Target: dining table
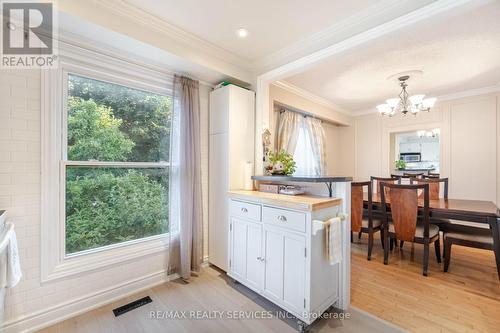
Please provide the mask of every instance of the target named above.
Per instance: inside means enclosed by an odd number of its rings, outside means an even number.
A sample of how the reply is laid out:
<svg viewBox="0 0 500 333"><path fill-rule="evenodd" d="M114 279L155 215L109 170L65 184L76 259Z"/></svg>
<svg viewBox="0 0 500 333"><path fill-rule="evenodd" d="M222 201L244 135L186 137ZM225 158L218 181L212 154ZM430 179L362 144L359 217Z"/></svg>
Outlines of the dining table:
<svg viewBox="0 0 500 333"><path fill-rule="evenodd" d="M477 200L441 198L436 200L429 200L429 213L431 218L440 219L448 219L488 224L492 233L493 239L496 264L498 273L500 278L500 211L494 202L489 201ZM372 193L372 205L376 210L381 211L382 209L381 197L379 193ZM368 205L368 193L363 193L364 204ZM419 208L423 208L423 199L418 199ZM390 199L387 199L388 208L390 209Z"/></svg>

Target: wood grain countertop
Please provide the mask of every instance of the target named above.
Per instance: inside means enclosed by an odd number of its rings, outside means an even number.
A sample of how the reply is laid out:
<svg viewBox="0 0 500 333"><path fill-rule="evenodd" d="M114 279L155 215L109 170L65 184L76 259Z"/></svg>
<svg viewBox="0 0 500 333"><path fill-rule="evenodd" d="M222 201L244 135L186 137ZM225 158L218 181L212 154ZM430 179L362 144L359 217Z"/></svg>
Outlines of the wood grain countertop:
<svg viewBox="0 0 500 333"><path fill-rule="evenodd" d="M306 195L288 195L246 190L234 190L228 192L229 198L244 200L263 204L267 204L292 209L306 211L313 211L325 208L337 206L343 203L341 198L335 198Z"/></svg>

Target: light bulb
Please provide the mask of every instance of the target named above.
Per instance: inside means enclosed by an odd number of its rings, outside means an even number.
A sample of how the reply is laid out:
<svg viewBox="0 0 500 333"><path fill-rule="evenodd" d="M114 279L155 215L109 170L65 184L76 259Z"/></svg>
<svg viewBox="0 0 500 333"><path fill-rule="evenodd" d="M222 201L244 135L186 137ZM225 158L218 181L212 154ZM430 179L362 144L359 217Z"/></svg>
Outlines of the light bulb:
<svg viewBox="0 0 500 333"><path fill-rule="evenodd" d="M390 98L392 99L387 99L386 101L387 105L391 108L395 108L400 102L400 98Z"/></svg>
<svg viewBox="0 0 500 333"><path fill-rule="evenodd" d="M422 104L425 109L428 109L433 107L436 101L436 98L427 98L422 101Z"/></svg>
<svg viewBox="0 0 500 333"><path fill-rule="evenodd" d="M419 105L422 101L424 99L425 95L421 94L417 95L414 95L408 98L413 106Z"/></svg>

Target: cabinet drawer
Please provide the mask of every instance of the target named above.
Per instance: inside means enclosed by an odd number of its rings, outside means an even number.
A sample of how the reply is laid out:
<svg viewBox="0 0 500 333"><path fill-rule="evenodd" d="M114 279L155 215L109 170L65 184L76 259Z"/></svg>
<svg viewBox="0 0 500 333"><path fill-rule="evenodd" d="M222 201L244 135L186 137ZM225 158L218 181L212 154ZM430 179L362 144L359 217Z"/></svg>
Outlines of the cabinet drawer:
<svg viewBox="0 0 500 333"><path fill-rule="evenodd" d="M259 205L235 200L231 200L230 207L230 212L231 216L254 220L261 221L261 206Z"/></svg>
<svg viewBox="0 0 500 333"><path fill-rule="evenodd" d="M279 226L285 228L291 229L302 232L306 232L306 217L304 213L292 211L269 207L264 206L263 209L263 222Z"/></svg>

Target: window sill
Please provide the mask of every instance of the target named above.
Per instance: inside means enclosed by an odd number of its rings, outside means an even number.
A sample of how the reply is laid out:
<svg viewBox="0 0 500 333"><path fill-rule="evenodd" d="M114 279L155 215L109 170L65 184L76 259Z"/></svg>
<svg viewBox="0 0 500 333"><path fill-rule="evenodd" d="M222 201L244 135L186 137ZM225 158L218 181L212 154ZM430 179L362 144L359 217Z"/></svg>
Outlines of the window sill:
<svg viewBox="0 0 500 333"><path fill-rule="evenodd" d="M42 271L41 282L44 283L104 268L138 258L160 252L168 250L168 246L169 234L164 234L143 239L131 241L92 250L76 253L68 256L52 264L42 266Z"/></svg>

